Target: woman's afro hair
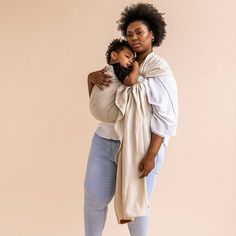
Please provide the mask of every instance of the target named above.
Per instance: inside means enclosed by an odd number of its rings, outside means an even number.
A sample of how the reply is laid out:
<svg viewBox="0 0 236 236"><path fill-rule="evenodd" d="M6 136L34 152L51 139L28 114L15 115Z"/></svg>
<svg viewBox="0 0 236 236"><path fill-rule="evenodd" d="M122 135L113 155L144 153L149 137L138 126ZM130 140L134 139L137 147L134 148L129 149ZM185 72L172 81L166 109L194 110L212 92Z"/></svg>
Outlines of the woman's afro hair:
<svg viewBox="0 0 236 236"><path fill-rule="evenodd" d="M108 47L108 48L105 55L106 55L106 58L107 64L110 64L111 58L111 52L113 51L117 52L117 53L125 48L129 48L133 53L133 51L129 45L127 41L128 40L122 39L116 39L112 40Z"/></svg>
<svg viewBox="0 0 236 236"><path fill-rule="evenodd" d="M166 24L163 17L164 13L160 13L152 4L146 3L136 3L138 4L133 4L129 6L127 6L121 14L121 18L117 21L118 25L118 30L120 30L123 36L126 37L127 35L127 28L129 24L135 21L143 21L150 31L152 31L154 35L154 40L152 43L153 46L159 46L162 42L166 35L166 31L165 28Z"/></svg>

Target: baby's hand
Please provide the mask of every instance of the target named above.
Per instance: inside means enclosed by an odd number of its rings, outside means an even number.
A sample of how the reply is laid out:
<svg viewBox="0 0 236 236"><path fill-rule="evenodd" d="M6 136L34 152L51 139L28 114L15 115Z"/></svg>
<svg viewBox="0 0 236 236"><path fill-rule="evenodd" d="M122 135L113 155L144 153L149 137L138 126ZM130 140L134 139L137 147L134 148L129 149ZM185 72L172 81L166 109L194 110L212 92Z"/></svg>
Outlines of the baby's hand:
<svg viewBox="0 0 236 236"><path fill-rule="evenodd" d="M132 63L132 67L136 69L138 68L139 70L139 65L137 61L135 61Z"/></svg>

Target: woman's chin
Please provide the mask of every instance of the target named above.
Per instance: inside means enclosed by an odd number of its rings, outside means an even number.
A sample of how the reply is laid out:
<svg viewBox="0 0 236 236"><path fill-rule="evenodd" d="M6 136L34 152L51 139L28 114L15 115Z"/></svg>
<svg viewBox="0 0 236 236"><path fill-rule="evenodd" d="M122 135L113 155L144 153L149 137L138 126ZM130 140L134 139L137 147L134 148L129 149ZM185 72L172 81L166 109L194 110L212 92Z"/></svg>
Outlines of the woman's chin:
<svg viewBox="0 0 236 236"><path fill-rule="evenodd" d="M143 52L142 48L140 47L136 47L138 48L133 48L134 51L139 54Z"/></svg>

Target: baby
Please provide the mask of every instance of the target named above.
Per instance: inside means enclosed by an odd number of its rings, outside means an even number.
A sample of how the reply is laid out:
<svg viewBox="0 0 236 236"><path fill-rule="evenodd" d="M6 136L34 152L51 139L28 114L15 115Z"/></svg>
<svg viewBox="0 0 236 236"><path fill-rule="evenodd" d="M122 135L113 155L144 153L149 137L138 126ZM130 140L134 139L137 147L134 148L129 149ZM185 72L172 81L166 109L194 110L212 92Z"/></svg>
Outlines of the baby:
<svg viewBox="0 0 236 236"><path fill-rule="evenodd" d="M118 112L118 108L115 103L116 96L116 92L119 87L123 85L128 86L132 86L136 84L139 76L139 66L135 58L135 54L128 44L126 40L118 39L114 39L109 45L106 54L106 58L108 65L106 68L106 74L110 74L112 81L111 85L103 90L101 90L96 86L94 86L91 94L89 103L91 112L94 117L99 120L105 122L115 122L117 117Z"/></svg>
<svg viewBox="0 0 236 236"><path fill-rule="evenodd" d="M130 47L126 40L118 39L114 39L110 44L108 47L106 54L106 59L108 64L112 66L115 74L118 79L124 84L128 86L132 86L132 85L136 84L139 73L139 67L138 62L134 60L135 56L134 52Z"/></svg>

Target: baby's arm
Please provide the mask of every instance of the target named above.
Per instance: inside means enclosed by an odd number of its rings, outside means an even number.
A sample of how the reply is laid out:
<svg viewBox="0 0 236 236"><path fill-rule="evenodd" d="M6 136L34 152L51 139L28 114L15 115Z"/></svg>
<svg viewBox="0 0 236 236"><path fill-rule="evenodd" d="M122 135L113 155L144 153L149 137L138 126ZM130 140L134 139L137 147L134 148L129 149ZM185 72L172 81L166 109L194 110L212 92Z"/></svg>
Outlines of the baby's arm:
<svg viewBox="0 0 236 236"><path fill-rule="evenodd" d="M132 86L136 84L139 76L139 65L137 61L134 61L132 65L132 70L129 75L125 77L124 81L124 85L128 86Z"/></svg>

